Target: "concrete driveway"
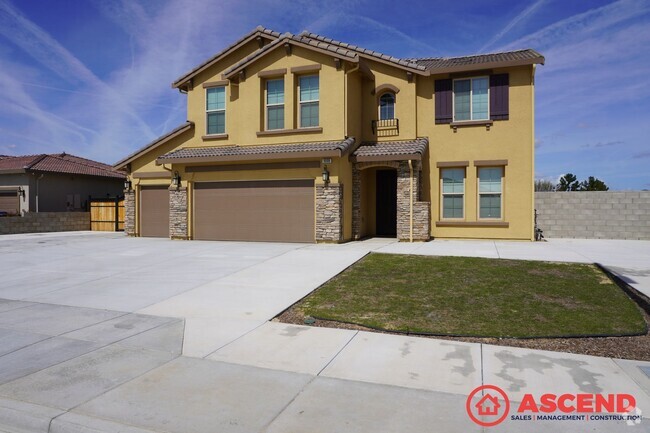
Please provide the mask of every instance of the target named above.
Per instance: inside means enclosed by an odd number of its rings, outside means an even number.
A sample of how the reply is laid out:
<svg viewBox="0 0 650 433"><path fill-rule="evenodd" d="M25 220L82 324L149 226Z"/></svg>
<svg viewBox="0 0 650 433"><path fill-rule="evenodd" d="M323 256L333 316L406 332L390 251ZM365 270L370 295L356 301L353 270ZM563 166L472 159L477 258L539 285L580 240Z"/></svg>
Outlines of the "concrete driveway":
<svg viewBox="0 0 650 433"><path fill-rule="evenodd" d="M372 250L419 254L470 255L588 262L594 260L641 272L650 262L650 243L622 243L567 241L542 243L459 241L437 241L424 244L400 244L382 238L342 245L312 245L222 242L185 242L154 239L129 239L120 234L75 233L69 234L0 236L0 432L244 432L323 432L482 431L465 413L466 396L478 385L489 383L503 387L516 402L527 392L631 393L637 398L637 407L650 414L650 363L420 338L269 323L269 319ZM646 420L629 428L624 422L563 423L561 431L650 431L650 423ZM530 424L505 422L494 431L557 431L558 423L541 421Z"/></svg>

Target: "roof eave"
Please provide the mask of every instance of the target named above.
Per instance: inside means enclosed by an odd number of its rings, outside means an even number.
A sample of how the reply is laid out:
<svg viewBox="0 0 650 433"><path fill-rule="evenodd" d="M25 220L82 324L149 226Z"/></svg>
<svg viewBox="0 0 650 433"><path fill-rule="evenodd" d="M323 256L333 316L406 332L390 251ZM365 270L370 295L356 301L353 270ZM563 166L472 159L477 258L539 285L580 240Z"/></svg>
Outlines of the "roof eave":
<svg viewBox="0 0 650 433"><path fill-rule="evenodd" d="M418 161L422 159L422 154L418 153L414 153L410 154L406 154L384 155L362 155L354 156L353 154L352 161L355 162L368 162L391 161L397 161L416 160Z"/></svg>
<svg viewBox="0 0 650 433"><path fill-rule="evenodd" d="M426 69L424 70L403 65L384 59L370 55L362 53L358 53L358 56L368 60L374 61L394 67L423 76L429 76L430 72Z"/></svg>
<svg viewBox="0 0 650 433"><path fill-rule="evenodd" d="M542 64L543 66L545 60L543 56L539 56L531 59L526 59L506 61L479 63L468 65L462 65L437 69L435 68L429 69L430 75L436 75L460 72L510 67L523 66L537 64Z"/></svg>
<svg viewBox="0 0 650 433"><path fill-rule="evenodd" d="M172 158L160 157L156 159L156 165L171 164L185 164L208 163L230 162L251 161L286 160L316 158L339 157L343 154L338 149L327 151L312 151L290 152L263 154L241 155L212 156L200 157Z"/></svg>
<svg viewBox="0 0 650 433"><path fill-rule="evenodd" d="M260 36L272 41L278 38L276 36L266 33L258 29L256 29L243 39L214 56L207 61L180 77L171 84L172 88L182 88L187 86L189 80L196 76L239 48Z"/></svg>
<svg viewBox="0 0 650 433"><path fill-rule="evenodd" d="M20 168L18 169L0 169L0 174L23 174L27 172L28 171L24 168Z"/></svg>

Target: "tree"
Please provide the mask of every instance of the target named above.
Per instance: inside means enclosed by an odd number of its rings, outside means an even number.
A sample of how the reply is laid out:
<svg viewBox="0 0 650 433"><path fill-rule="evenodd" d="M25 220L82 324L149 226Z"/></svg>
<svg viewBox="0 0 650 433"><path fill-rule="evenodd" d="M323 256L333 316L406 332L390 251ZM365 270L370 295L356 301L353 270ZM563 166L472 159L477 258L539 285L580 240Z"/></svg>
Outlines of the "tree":
<svg viewBox="0 0 650 433"><path fill-rule="evenodd" d="M608 191L609 189L606 184L602 181L590 175L588 179L582 182L581 181L579 191Z"/></svg>
<svg viewBox="0 0 650 433"><path fill-rule="evenodd" d="M535 181L535 191L544 192L550 192L555 191L555 184L548 180L540 179Z"/></svg>
<svg viewBox="0 0 650 433"><path fill-rule="evenodd" d="M557 191L579 191L580 183L575 175L571 173L567 173L559 179L559 182L556 188Z"/></svg>

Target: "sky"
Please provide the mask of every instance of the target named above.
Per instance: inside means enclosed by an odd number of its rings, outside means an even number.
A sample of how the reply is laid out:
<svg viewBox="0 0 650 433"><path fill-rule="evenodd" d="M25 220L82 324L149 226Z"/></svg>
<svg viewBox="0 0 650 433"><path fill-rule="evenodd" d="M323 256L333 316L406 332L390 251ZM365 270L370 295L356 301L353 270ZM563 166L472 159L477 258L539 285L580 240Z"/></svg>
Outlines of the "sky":
<svg viewBox="0 0 650 433"><path fill-rule="evenodd" d="M536 178L556 181L559 176L570 171L582 179L595 175L614 190L650 189L650 0L587 1L583 0L436 0L403 2L379 0L263 0L240 1L220 0L0 0L0 154L10 155L66 152L112 164L186 121L186 96L171 88L171 82L259 25L279 31L297 33L305 29L398 57L456 56L532 47L544 55L547 63L536 70Z"/></svg>

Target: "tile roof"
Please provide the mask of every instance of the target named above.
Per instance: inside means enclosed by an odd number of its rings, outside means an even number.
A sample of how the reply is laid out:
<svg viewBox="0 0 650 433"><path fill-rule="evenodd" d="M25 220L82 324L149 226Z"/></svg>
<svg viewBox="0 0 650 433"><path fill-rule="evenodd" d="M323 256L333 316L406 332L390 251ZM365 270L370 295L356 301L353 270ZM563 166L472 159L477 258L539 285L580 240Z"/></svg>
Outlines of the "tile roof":
<svg viewBox="0 0 650 433"><path fill-rule="evenodd" d="M544 57L539 53L532 49L525 49L513 51L456 57L422 58L408 59L417 63L433 73L437 73L440 70L462 68L470 66L497 63L522 62L522 64L537 63L544 63Z"/></svg>
<svg viewBox="0 0 650 433"><path fill-rule="evenodd" d="M32 164L38 159L43 157L45 155L25 155L23 156L3 156L0 160L0 171L5 170L20 170L28 168Z"/></svg>
<svg viewBox="0 0 650 433"><path fill-rule="evenodd" d="M414 140L406 141L369 142L364 142L353 152L353 156L358 160L369 159L380 159L385 157L391 159L396 159L393 157L408 157L405 159L419 159L424 155L429 143L428 138L421 137Z"/></svg>
<svg viewBox="0 0 650 433"><path fill-rule="evenodd" d="M251 62L276 48L286 42L300 44L327 51L350 60L356 60L357 56L354 51L338 46L317 41L303 37L294 35L290 33L284 33L277 39L252 53L248 56L231 66L223 72L223 76L227 77Z"/></svg>
<svg viewBox="0 0 650 433"><path fill-rule="evenodd" d="M352 51L361 54L387 61L394 64L405 67L422 71L426 70L425 66L419 64L412 59L403 59L380 53L380 52L364 48L351 44L339 41L304 30L298 37L318 42L323 46L332 47L337 47Z"/></svg>
<svg viewBox="0 0 650 433"><path fill-rule="evenodd" d="M173 83L171 87L181 87L191 78L230 51L254 35L263 35L274 40L228 68L223 75L227 78L251 62L285 42L299 44L328 52L355 61L361 56L395 65L423 75L460 71L464 68L468 70L477 69L484 65L494 66L499 64L510 65L544 63L544 57L533 49L527 49L505 52L456 57L406 58L399 58L351 44L329 38L306 30L297 35L289 33L281 33L259 26L257 28L192 70L180 77Z"/></svg>
<svg viewBox="0 0 650 433"><path fill-rule="evenodd" d="M64 153L59 154L48 154L17 156L9 156L0 158L0 172L12 170L22 170L26 172L55 173L61 173L116 178L125 178L124 174L114 169L112 166L95 161Z"/></svg>
<svg viewBox="0 0 650 433"><path fill-rule="evenodd" d="M258 35L263 35L272 38L277 38L281 36L280 33L264 27L262 26L257 26L257 27L218 53L176 79L172 84L173 88L181 86L188 80L197 74L208 65L216 61L224 55L253 36Z"/></svg>
<svg viewBox="0 0 650 433"><path fill-rule="evenodd" d="M353 136L341 141L318 142L291 144L265 145L253 145L249 146L229 145L213 147L182 148L168 153L159 157L157 161L173 162L190 158L221 159L233 161L239 158L244 159L254 159L254 157L272 156L276 155L280 158L293 156L298 157L307 153L338 153L342 155L348 152L354 144L355 140Z"/></svg>

